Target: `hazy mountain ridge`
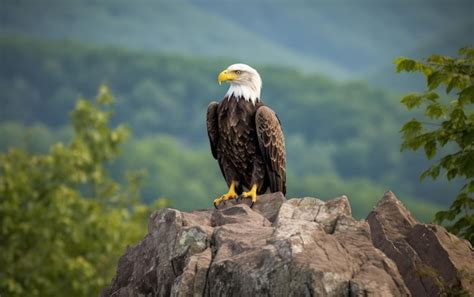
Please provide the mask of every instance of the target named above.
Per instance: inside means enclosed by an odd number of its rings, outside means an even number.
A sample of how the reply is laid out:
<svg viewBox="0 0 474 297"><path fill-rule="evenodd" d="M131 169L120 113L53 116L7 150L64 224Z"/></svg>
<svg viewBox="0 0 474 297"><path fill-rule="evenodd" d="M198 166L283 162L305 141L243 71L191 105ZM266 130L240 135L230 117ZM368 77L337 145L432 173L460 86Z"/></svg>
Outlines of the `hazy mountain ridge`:
<svg viewBox="0 0 474 297"><path fill-rule="evenodd" d="M439 36L431 36L424 38L418 47L407 52L404 56L417 59L425 59L429 56L435 54L440 55L457 56L459 48L464 47L474 46L474 18L461 23L455 23L447 27L441 32ZM415 73L403 73L399 74L394 71L395 65L392 63L374 70L368 74L367 79L373 84L389 88L401 90L406 92L411 91L420 90L425 86L425 82L421 74Z"/></svg>
<svg viewBox="0 0 474 297"><path fill-rule="evenodd" d="M106 45L115 45L135 49L170 52L206 57L229 57L249 63L292 65L308 70L317 69L337 77L347 77L347 71L325 59L298 53L261 35L257 34L238 24L231 22L212 12L202 9L184 1L136 1L133 6L126 2L105 1L101 2L81 2L75 1L53 2L52 7L44 3L27 1L21 2L3 0L5 9L0 14L2 22L0 29L4 32L18 32L40 37L59 39L75 39L85 42Z"/></svg>
<svg viewBox="0 0 474 297"><path fill-rule="evenodd" d="M292 66L307 71L324 73L336 78L366 77L378 83L377 71L391 66L392 59L401 55L411 55L418 57L425 53L424 49L433 40L442 47L436 51L445 54L445 43L456 48L472 41L473 31L456 32L451 28L456 28L471 20L470 12L474 11L474 3L467 1L413 1L409 2L387 1L378 2L370 1L357 2L350 0L308 2L308 1L241 2L225 1L149 1L145 0L135 1L133 5L125 1L52 1L42 2L2 0L1 23L0 30L4 32L20 32L36 36L59 39L70 38L93 43L114 45L151 51L165 51L205 57L226 57L249 63ZM452 34L444 34L448 30L452 30Z"/></svg>
<svg viewBox="0 0 474 297"><path fill-rule="evenodd" d="M409 2L391 1L347 1L299 1L295 2L277 1L275 5L270 5L266 2L234 9L231 1L224 1L224 4L216 5L208 1L199 2L208 9L225 16L244 26L294 50L306 55L322 57L354 73L362 74L381 67L390 66L395 57L403 55L419 58L434 51L443 54L454 54L458 47L472 43L474 32L467 30L466 24L473 23L469 12L474 10L474 3L466 1L454 1L450 3L441 1L413 1ZM279 20L277 21L260 21L260 14L267 20ZM302 34L292 34L299 31Z"/></svg>

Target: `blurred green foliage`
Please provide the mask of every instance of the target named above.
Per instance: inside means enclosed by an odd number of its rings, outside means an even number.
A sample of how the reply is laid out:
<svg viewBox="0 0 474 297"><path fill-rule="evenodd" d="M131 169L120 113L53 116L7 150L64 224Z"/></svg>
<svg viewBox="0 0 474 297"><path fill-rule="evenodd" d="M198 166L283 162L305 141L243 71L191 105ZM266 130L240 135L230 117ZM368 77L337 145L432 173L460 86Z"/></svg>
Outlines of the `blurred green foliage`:
<svg viewBox="0 0 474 297"><path fill-rule="evenodd" d="M400 58L396 60L397 71L420 72L426 77L427 84L426 91L419 93L412 93L404 96L401 102L409 109L421 107L425 108L424 117L418 119L414 118L403 125L402 129L404 142L401 149L417 150L423 148L427 158L432 160L436 155L440 158L421 175L422 179L426 177L438 178L442 171L449 181L457 177L464 178L466 182L448 210L438 212L435 220L439 223L446 221L452 222L447 227L450 232L457 234L467 239L474 244L474 127L474 48L461 48L459 52L459 57L455 58L437 55L432 55L422 62L406 58ZM452 149L447 152L440 149L451 144ZM438 95L439 91L445 91L446 95ZM450 97L454 94L455 98Z"/></svg>
<svg viewBox="0 0 474 297"><path fill-rule="evenodd" d="M74 136L69 144L59 142L53 145L47 153L30 153L22 149L13 148L0 156L0 259L0 291L2 296L97 296L99 292L112 279L118 258L128 244L137 242L145 233L146 221L151 209L166 206L166 200L160 200L151 208L139 201L140 175L130 173L128 187L123 187L108 176L105 165L118 156L121 144L125 141L129 131L123 126L109 128L112 98L107 88L103 85L95 103L80 99L71 115L74 128Z"/></svg>
<svg viewBox="0 0 474 297"><path fill-rule="evenodd" d="M33 152L46 146L46 139L67 140L68 130L63 128L67 122L67 110L73 108L76 96L95 94L96 82L106 82L116 95L115 121L128 123L134 132L134 138L124 146L125 153L109 166L111 175L121 182L125 181L119 173L130 169L137 170L146 169L147 173L142 193L145 201L151 202L160 197L166 197L173 201L173 206L185 210L209 207L213 199L225 191L226 187L216 162L210 154L205 122L205 113L209 102L222 98L226 87L216 84L216 75L233 61L203 59L161 54L157 55L112 48L98 48L85 46L74 42L51 42L11 36L0 36L0 43L4 59L3 66L0 70L0 84L5 92L0 93L0 101L3 105L0 111L0 132L10 137L0 137L0 149L19 144ZM428 165L421 154L400 154L399 126L408 119L399 102L397 94L369 88L367 84L360 82L341 83L320 75L306 74L290 68L255 65L263 79L263 100L277 112L282 123L286 138L288 173L288 197L314 196L326 199L346 194L350 199L356 217L365 217L375 201L381 198L385 190L392 189L405 201L414 201L415 196L424 207L419 207L415 213L420 219L429 220L437 209L456 191L456 185L438 182L419 185L417 172ZM42 132L44 139L38 139L32 131ZM14 128L17 132L11 133L10 128Z"/></svg>

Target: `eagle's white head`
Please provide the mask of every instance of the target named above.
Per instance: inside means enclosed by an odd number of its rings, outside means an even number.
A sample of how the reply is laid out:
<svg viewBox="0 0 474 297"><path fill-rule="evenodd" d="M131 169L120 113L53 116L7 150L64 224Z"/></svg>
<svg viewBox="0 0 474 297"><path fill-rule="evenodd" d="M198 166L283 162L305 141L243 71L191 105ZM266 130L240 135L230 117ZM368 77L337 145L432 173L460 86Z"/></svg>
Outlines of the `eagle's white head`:
<svg viewBox="0 0 474 297"><path fill-rule="evenodd" d="M218 79L219 84L225 81L229 81L230 85L225 97L229 98L233 97L237 98L237 100L241 97L248 101L251 101L254 105L257 100L261 99L260 98L261 89L262 85L262 81L259 74L256 70L249 66L245 64L233 64L219 74Z"/></svg>

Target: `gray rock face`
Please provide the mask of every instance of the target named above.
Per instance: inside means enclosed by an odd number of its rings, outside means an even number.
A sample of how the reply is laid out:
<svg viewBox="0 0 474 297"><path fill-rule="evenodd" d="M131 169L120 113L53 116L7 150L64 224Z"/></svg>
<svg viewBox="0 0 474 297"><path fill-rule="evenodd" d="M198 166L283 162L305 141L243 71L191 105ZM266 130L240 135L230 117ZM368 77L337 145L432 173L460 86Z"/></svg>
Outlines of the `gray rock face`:
<svg viewBox="0 0 474 297"><path fill-rule="evenodd" d="M446 231L443 227L436 225L419 224L410 213L395 196L392 192L387 192L367 218L371 229L372 240L375 246L381 250L395 262L408 288L414 296L457 296L463 293L470 295L474 295L474 252L469 242L460 239Z"/></svg>
<svg viewBox="0 0 474 297"><path fill-rule="evenodd" d="M101 296L404 296L417 295L418 291L413 291L407 275L411 270L400 269L396 252L384 252L385 239L402 229L407 234L405 240L414 252L405 256L411 259L421 252L420 261L435 267L451 265L442 275L447 278L461 269L472 273L473 267L451 259L461 254L466 256L465 245L458 250L458 242L464 243L438 226L422 228L409 214L398 218L393 218L391 212L387 213L388 218L384 221L376 209L369 217L369 222L375 220L383 234L371 232L371 224L353 219L348 199L344 196L325 202L315 198L292 199L287 201L280 193L259 196L254 208L250 209L246 202L229 202L217 211L212 209L190 212L181 212L171 209L162 209L150 217L148 235L136 246L128 249L119 262L116 276L109 287L104 289ZM433 253L441 257L442 251L446 251L443 260L428 258ZM386 203L397 204L388 210L396 212L398 200L394 199ZM409 244L410 240L416 241L416 248ZM458 283L464 285L465 280L458 277Z"/></svg>

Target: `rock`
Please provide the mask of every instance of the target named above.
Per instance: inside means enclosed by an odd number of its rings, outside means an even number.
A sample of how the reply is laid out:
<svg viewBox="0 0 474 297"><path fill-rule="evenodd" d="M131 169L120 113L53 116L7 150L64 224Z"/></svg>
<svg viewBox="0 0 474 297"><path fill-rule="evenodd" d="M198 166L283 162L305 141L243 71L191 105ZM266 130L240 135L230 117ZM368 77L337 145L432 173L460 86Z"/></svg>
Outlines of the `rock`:
<svg viewBox="0 0 474 297"><path fill-rule="evenodd" d="M210 248L206 248L202 253L195 254L190 257L188 262L182 273L174 280L172 287L171 296L183 296L196 295L200 296L204 293L206 286L208 269L211 263L212 257L212 253Z"/></svg>
<svg viewBox="0 0 474 297"><path fill-rule="evenodd" d="M261 195L252 209L248 205L249 201L228 201L217 210L213 209L185 212L169 209L160 210L151 216L149 223L149 232L137 246L128 249L118 263L117 273L110 286L103 290L102 296L401 296L419 295L412 288L414 283L410 278L426 278L428 284L429 276L414 274L416 269L403 269L398 264L402 256L421 264L424 272L441 271L440 278L454 284L457 280L458 288L470 288L459 272L472 273L473 268L469 261L459 262L460 257L466 257L473 254L466 253L465 243L438 226L419 225L395 197L384 198L369 217L369 222L355 220L352 216L349 200L344 196L325 202L315 198L291 199L287 201L281 193Z"/></svg>
<svg viewBox="0 0 474 297"><path fill-rule="evenodd" d="M279 215L279 219L297 219L312 222L316 222L321 226L322 226L326 233L333 233L339 217L346 216L351 216L351 209L347 197L344 196L325 202L315 198L290 199L280 210Z"/></svg>
<svg viewBox="0 0 474 297"><path fill-rule="evenodd" d="M368 217L368 222L371 228L372 243L395 262L408 288L413 296L449 296L463 292L474 294L474 252L469 242L462 240L447 232L443 227L436 225L419 224L392 192L387 192Z"/></svg>
<svg viewBox="0 0 474 297"><path fill-rule="evenodd" d="M257 212L264 216L268 220L273 223L277 216L279 212L281 205L287 200L281 192L277 193L269 194L265 194L258 197L258 202L253 206L252 210ZM252 200L248 199L238 201L232 200L228 201L220 206L219 205L219 209L224 209L240 204L245 204L250 207Z"/></svg>
<svg viewBox="0 0 474 297"><path fill-rule="evenodd" d="M354 220L351 215L351 209L347 197L343 196L326 202L314 198L292 199L283 205L276 222L275 238L281 242L275 246L284 246L290 250L291 266L295 271L304 271L304 278L314 280L309 287L309 295L324 296L365 296L369 294L384 296L397 296L406 295L408 292L394 264L382 253L371 244L370 231L367 223ZM301 280L297 280L298 284L294 288L301 286Z"/></svg>

